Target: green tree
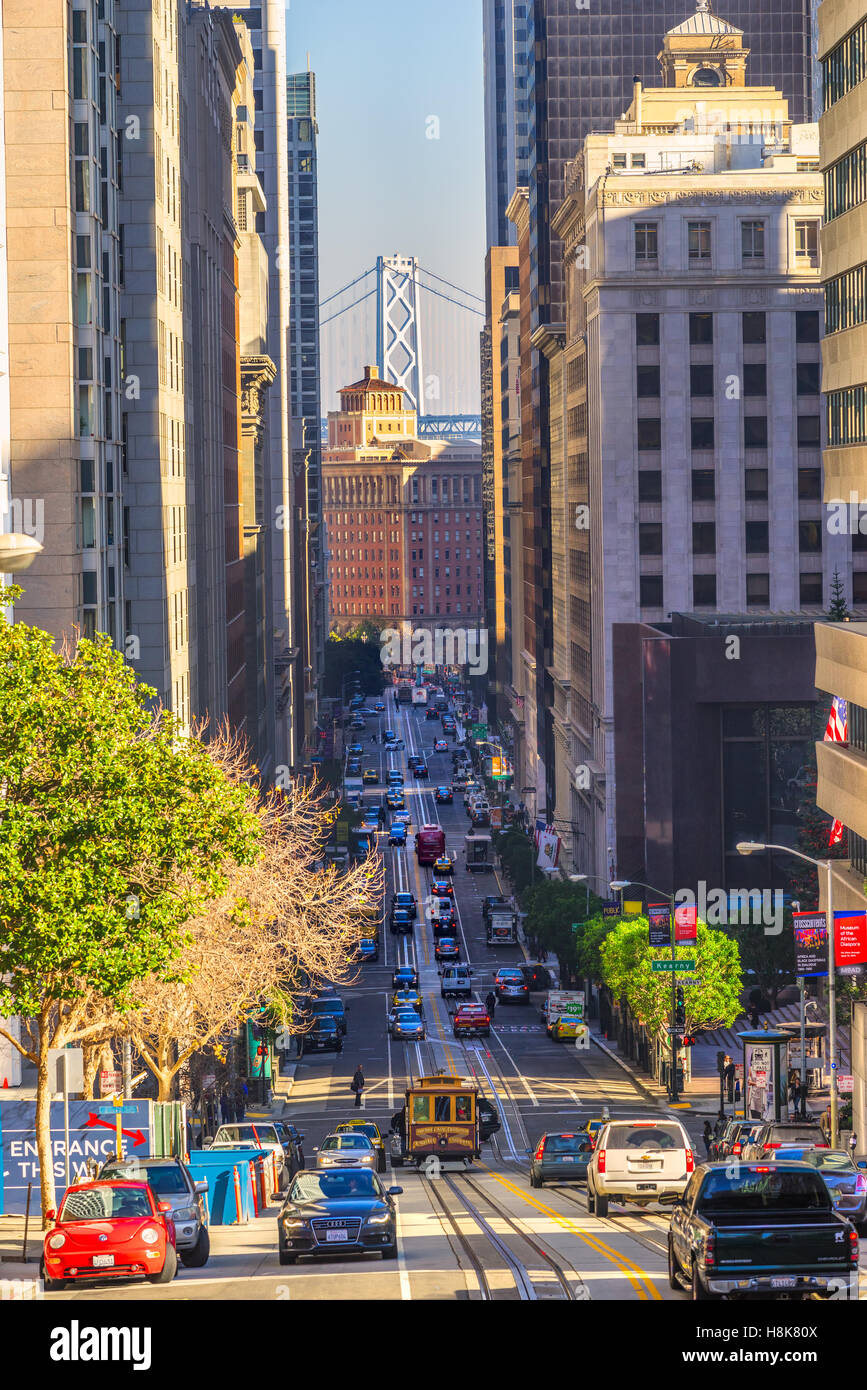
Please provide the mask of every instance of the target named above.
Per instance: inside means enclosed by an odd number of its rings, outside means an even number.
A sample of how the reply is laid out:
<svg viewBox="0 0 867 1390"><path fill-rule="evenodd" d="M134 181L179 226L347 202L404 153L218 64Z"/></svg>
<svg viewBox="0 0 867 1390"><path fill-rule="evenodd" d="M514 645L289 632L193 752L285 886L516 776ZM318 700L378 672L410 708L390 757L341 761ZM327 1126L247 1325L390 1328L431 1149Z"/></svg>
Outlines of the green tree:
<svg viewBox="0 0 867 1390"><path fill-rule="evenodd" d="M584 886L561 880L556 881L540 878L523 893L522 904L527 912L526 930L548 951L556 955L560 965L562 978L580 973L578 945L581 931L587 917L588 896ZM590 916L599 911L600 901L594 894L589 895ZM579 925L579 931L572 931L575 924Z"/></svg>
<svg viewBox="0 0 867 1390"><path fill-rule="evenodd" d="M133 982L166 967L182 942L185 921L224 889L229 864L253 861L260 838L256 788L234 779L200 737L187 737L170 715L152 709L153 691L140 684L107 637L79 641L58 652L49 633L0 618L0 779L3 813L0 823L0 1014L28 1018L30 1041L20 1045L5 1029L2 1034L37 1066L36 1128L43 1211L54 1206L54 1177L49 1128L50 1100L48 1049L104 1036L107 1015L124 1006Z"/></svg>
<svg viewBox="0 0 867 1390"><path fill-rule="evenodd" d="M356 672L362 691L369 694L378 694L383 690L384 678L379 630L373 624L367 624L352 634L341 637L332 632L325 646L324 687L326 695L338 699L344 694L348 697L347 686L351 684Z"/></svg>
<svg viewBox="0 0 867 1390"><path fill-rule="evenodd" d="M769 934L765 925L752 923L730 925L729 934L738 944L745 981L751 988L756 988L771 998L772 1006L776 1007L778 993L794 980L794 953L791 912L787 911L784 916L783 931L777 934Z"/></svg>
<svg viewBox="0 0 867 1390"><path fill-rule="evenodd" d="M502 832L495 832L492 838L493 849L501 856L504 869L523 903L523 895L534 880L536 875L535 862L537 852L533 839L514 827Z"/></svg>
<svg viewBox="0 0 867 1390"><path fill-rule="evenodd" d="M602 945L618 924L617 920L604 919L598 909L597 899L597 912L583 923L577 939L577 965L579 974L598 983L603 983L605 978L602 956Z"/></svg>
<svg viewBox="0 0 867 1390"><path fill-rule="evenodd" d="M619 922L600 946L604 980L615 997L624 997L636 1018L652 1033L668 1025L671 1007L671 973L652 971L653 959L670 959L670 948L651 948L648 943L648 920L642 916ZM697 984L685 989L686 1031L730 1027L740 1011L741 971L738 945L725 932L711 929L699 921L696 944L683 948L696 963L695 971L688 978L696 978Z"/></svg>
<svg viewBox="0 0 867 1390"><path fill-rule="evenodd" d="M850 615L845 599L843 583L839 571L835 569L831 583L831 594L829 608L827 616L829 621L837 622L846 620Z"/></svg>

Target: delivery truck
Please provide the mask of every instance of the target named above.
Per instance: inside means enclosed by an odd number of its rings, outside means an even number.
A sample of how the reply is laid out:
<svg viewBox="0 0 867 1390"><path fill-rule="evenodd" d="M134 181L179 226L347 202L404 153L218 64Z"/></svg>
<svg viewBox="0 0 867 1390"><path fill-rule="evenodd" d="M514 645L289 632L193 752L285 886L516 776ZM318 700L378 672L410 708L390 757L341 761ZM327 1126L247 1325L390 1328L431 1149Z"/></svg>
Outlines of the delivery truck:
<svg viewBox="0 0 867 1390"><path fill-rule="evenodd" d="M491 849L491 836L486 834L470 833L465 836L465 857L466 867L469 872L488 871L493 871L493 863Z"/></svg>
<svg viewBox="0 0 867 1390"><path fill-rule="evenodd" d="M507 907L493 907L490 913L485 916L486 942L487 946L514 945L518 943L518 921L516 912Z"/></svg>

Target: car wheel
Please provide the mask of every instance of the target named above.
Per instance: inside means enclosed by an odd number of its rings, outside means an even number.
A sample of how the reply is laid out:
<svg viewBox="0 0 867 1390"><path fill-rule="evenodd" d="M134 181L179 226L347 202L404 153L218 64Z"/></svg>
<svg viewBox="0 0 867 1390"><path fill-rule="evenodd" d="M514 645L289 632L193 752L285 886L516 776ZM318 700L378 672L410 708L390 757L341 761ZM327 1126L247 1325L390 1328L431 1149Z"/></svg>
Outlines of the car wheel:
<svg viewBox="0 0 867 1390"><path fill-rule="evenodd" d="M147 1276L149 1282L153 1284L168 1284L174 1279L178 1269L178 1258L174 1245L168 1244L163 1267L157 1274Z"/></svg>
<svg viewBox="0 0 867 1390"><path fill-rule="evenodd" d="M298 1258L296 1254L291 1254L283 1249L279 1249L279 1262L281 1266L294 1265Z"/></svg>
<svg viewBox="0 0 867 1390"><path fill-rule="evenodd" d="M586 1202L588 1214L592 1215L596 1215L596 1199L593 1191L589 1184L588 1185L586 1195Z"/></svg>
<svg viewBox="0 0 867 1390"><path fill-rule="evenodd" d="M210 1252L210 1240L208 1228L203 1226L200 1230L198 1238L194 1246L189 1250L181 1252L179 1257L185 1268L200 1268L205 1266L208 1260Z"/></svg>
<svg viewBox="0 0 867 1390"><path fill-rule="evenodd" d="M398 1249L397 1242L395 1241L381 1250L383 1260L395 1260L398 1256Z"/></svg>
<svg viewBox="0 0 867 1390"><path fill-rule="evenodd" d="M595 1196L595 1214L600 1217L606 1217L608 1214L608 1197L597 1194Z"/></svg>
<svg viewBox="0 0 867 1390"><path fill-rule="evenodd" d="M530 1178L530 1186L537 1189L542 1187L542 1180L535 1173L531 1171Z"/></svg>
<svg viewBox="0 0 867 1390"><path fill-rule="evenodd" d="M674 1290L680 1290L682 1286L677 1278L678 1268L676 1257L674 1253L672 1238L669 1235L667 1246L668 1268L668 1280L670 1288Z"/></svg>
<svg viewBox="0 0 867 1390"><path fill-rule="evenodd" d="M697 1267L693 1263L691 1293L693 1301L709 1301L712 1296L705 1288L701 1281Z"/></svg>

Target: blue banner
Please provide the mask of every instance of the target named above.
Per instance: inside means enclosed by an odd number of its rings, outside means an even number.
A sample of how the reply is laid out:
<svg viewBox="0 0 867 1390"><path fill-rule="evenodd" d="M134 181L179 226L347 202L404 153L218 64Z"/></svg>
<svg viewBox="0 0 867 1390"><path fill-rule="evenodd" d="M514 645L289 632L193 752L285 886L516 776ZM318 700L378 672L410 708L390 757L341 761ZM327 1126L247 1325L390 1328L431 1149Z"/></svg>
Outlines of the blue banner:
<svg viewBox="0 0 867 1390"><path fill-rule="evenodd" d="M0 1104L0 1213L25 1213L28 1183L32 1183L31 1212L39 1206L39 1171L35 1127L35 1100L2 1100ZM116 1126L115 1117L99 1113L102 1107L97 1100L69 1102L70 1169L72 1181L86 1179L86 1159L93 1158L102 1163L115 1155ZM124 1156L149 1154L151 1147L150 1101L140 1100L125 1103L122 1118L122 1144ZM51 1134L55 1181L59 1195L65 1183L65 1144L62 1101L52 1101L50 1114Z"/></svg>

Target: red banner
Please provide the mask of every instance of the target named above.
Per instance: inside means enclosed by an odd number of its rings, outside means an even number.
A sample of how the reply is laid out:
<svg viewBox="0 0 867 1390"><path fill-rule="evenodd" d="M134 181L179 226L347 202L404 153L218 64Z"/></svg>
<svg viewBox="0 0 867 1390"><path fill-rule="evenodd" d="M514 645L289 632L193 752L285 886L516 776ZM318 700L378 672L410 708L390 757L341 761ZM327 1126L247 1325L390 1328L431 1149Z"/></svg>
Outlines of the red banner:
<svg viewBox="0 0 867 1390"><path fill-rule="evenodd" d="M857 910L834 912L835 932L835 961L836 967L852 966L867 963L867 913Z"/></svg>
<svg viewBox="0 0 867 1390"><path fill-rule="evenodd" d="M682 904L674 909L675 933L675 943L694 943L697 939L697 909L695 905Z"/></svg>

